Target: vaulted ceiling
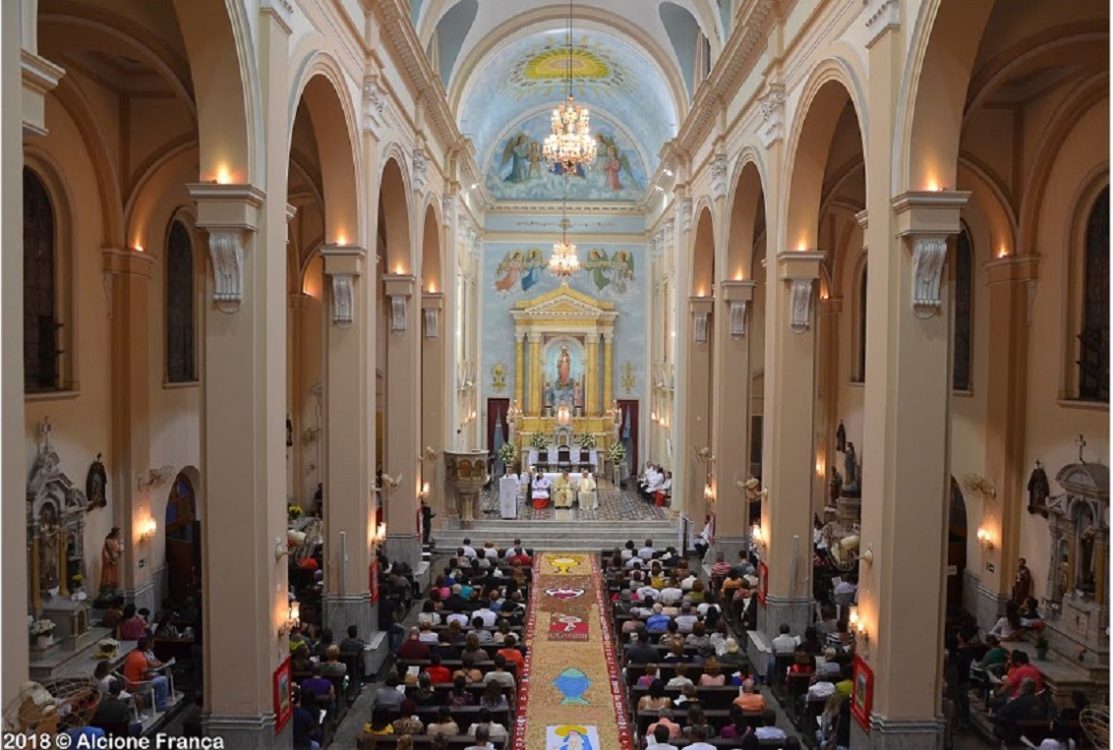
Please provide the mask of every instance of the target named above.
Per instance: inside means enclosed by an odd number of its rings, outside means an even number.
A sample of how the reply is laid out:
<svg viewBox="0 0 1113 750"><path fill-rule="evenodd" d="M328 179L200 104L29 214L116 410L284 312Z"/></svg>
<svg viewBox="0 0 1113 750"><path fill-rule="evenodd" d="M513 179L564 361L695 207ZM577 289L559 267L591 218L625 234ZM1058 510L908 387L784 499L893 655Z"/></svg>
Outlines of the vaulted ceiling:
<svg viewBox="0 0 1113 750"><path fill-rule="evenodd" d="M695 65L717 56L728 33L731 0L577 0L573 5L572 64L575 75L573 91L577 101L587 104L604 129L636 150L640 167L634 171L650 176L657 167L660 147L677 133L700 75ZM534 127L564 97L567 58L566 33L570 4L540 0L411 0L415 28L433 63L440 72L462 133L473 140L480 165L489 164L509 133Z"/></svg>

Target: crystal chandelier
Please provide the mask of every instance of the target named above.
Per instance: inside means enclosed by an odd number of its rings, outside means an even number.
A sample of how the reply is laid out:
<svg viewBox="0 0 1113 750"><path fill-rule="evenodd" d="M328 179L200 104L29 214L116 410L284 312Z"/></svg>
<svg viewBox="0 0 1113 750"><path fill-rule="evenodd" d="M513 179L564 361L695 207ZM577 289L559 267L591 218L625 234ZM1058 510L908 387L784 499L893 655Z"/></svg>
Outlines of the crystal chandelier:
<svg viewBox="0 0 1113 750"><path fill-rule="evenodd" d="M576 245L568 242L567 235L567 229L570 224L566 217L561 221L562 239L554 244L548 267L551 273L562 278L567 278L580 270L580 263L577 253Z"/></svg>
<svg viewBox="0 0 1113 750"><path fill-rule="evenodd" d="M574 172L579 166L592 164L596 156L597 144L590 131L590 114L586 107L575 103L572 91L573 50L572 45L572 1L569 0L569 11L566 41L568 50L567 73L567 100L552 111L551 120L551 134L546 137L543 146L543 155L546 160L559 165L563 173Z"/></svg>

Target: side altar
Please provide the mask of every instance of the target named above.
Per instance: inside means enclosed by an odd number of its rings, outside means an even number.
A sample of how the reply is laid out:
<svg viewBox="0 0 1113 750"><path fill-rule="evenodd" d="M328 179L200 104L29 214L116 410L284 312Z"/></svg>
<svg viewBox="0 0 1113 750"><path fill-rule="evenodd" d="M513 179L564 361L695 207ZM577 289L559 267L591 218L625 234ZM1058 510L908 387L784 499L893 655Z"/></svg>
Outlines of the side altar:
<svg viewBox="0 0 1113 750"><path fill-rule="evenodd" d="M614 325L618 314L613 303L600 300L564 285L534 298L517 302L510 313L514 321L515 349L514 397L510 415L510 438L525 463L529 461L531 444L546 452L571 450L571 462L578 465L581 441L584 435L593 435L595 444L592 464L597 462L617 438L618 412L614 404ZM547 463L558 464L557 456L553 455Z"/></svg>

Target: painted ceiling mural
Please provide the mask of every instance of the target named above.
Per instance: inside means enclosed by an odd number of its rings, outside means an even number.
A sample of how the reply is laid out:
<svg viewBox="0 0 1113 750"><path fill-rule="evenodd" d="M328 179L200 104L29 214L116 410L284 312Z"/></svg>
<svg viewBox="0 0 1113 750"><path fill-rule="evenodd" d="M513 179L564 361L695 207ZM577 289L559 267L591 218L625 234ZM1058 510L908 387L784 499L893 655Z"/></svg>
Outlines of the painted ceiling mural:
<svg viewBox="0 0 1113 750"><path fill-rule="evenodd" d="M550 131L550 114L545 110L519 123L498 141L486 168L486 187L495 199L522 200L560 200L566 193L569 200L637 201L644 193L647 182L646 170L641 156L622 132L596 113L592 114L592 130L596 138L598 154L593 164L566 173L560 166L543 160L542 149L544 138Z"/></svg>
<svg viewBox="0 0 1113 750"><path fill-rule="evenodd" d="M529 140L541 140L549 131L549 111L563 100L566 92L567 51L563 29L553 29L516 38L491 51L470 75L459 108L460 130L474 141L480 163L488 168L487 184L497 196L513 199L559 199L560 193L541 185L551 180L531 180L528 166ZM589 185L599 194L577 196L616 200L635 200L645 188L645 176L655 171L660 147L677 133L678 116L663 75L647 54L618 36L592 29L578 29L574 34L573 54L574 96L591 110L593 130L614 141L617 169L603 170L607 155L602 148L594 175L584 174L581 188ZM502 165L508 140L525 132L526 179L505 182L511 167ZM496 183L508 194L491 188ZM613 123L622 123L621 131Z"/></svg>

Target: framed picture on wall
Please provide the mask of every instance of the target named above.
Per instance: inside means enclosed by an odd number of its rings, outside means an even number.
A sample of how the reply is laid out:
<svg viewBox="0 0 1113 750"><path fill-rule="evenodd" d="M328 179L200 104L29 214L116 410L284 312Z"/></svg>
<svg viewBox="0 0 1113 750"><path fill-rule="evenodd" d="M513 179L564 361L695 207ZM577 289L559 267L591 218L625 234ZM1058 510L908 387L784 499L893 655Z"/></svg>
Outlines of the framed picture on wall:
<svg viewBox="0 0 1113 750"><path fill-rule="evenodd" d="M292 690L291 657L287 657L279 666L273 674L274 708L276 716L275 729L276 734L280 734L287 721L291 718L293 709L292 704Z"/></svg>
<svg viewBox="0 0 1113 750"><path fill-rule="evenodd" d="M765 561L760 560L758 564L758 589L757 594L759 602L765 606L767 596L768 586L768 567Z"/></svg>
<svg viewBox="0 0 1113 750"><path fill-rule="evenodd" d="M860 656L856 656L853 663L853 678L851 711L864 731L869 732L869 722L872 705L874 678L872 670Z"/></svg>

